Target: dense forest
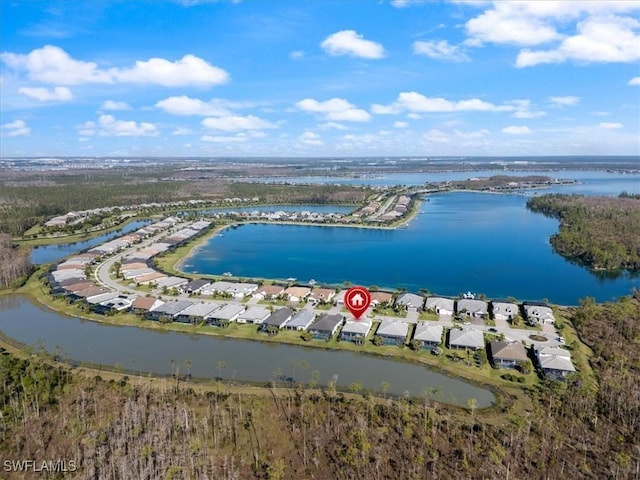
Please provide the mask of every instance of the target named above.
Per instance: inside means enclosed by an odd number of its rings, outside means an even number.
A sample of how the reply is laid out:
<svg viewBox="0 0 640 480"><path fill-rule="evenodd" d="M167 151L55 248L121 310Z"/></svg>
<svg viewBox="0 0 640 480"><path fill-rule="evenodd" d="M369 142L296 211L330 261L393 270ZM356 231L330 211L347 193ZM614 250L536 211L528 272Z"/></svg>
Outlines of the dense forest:
<svg viewBox="0 0 640 480"><path fill-rule="evenodd" d="M11 236L6 234L0 234L0 289L9 287L15 284L20 278L24 278L31 272L32 266L30 260L30 250L25 248L19 248L12 243Z"/></svg>
<svg viewBox="0 0 640 480"><path fill-rule="evenodd" d="M551 194L529 199L526 206L533 211L542 213L560 220L559 232L551 237L551 244L558 253L593 269L608 270L623 269L640 270L640 198L630 195L622 194L618 197L583 196L559 194Z"/></svg>
<svg viewBox="0 0 640 480"><path fill-rule="evenodd" d="M260 395L238 392L223 384L207 387L179 379L156 380L117 375L110 379L75 374L63 367L51 367L41 353L24 360L5 353L0 358L0 450L4 459L62 459L75 462L79 469L63 478L164 479L296 479L300 478L335 479L470 479L491 478L536 479L581 478L640 479L640 322L640 294L604 306L587 299L571 313L579 334L592 347L595 382L579 373L566 383L545 382L522 392L491 410L458 409L433 403L428 395L418 399L377 399L366 393L345 396L329 386L320 390L284 387L280 382ZM44 472L37 478L62 478Z"/></svg>

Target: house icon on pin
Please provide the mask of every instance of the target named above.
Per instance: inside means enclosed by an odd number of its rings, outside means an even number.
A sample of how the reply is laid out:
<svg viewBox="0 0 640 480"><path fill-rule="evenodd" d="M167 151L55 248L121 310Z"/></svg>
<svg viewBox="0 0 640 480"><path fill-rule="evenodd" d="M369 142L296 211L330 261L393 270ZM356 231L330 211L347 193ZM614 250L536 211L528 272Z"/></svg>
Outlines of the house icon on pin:
<svg viewBox="0 0 640 480"><path fill-rule="evenodd" d="M364 298L359 294L361 293L356 293L350 300L351 305L354 307L362 307L364 304Z"/></svg>

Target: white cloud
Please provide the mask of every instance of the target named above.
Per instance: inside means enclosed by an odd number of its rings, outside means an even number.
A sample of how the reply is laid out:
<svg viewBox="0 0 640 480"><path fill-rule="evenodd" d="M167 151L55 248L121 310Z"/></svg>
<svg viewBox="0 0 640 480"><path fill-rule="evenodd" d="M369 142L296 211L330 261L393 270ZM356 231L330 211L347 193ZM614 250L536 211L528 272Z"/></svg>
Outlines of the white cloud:
<svg viewBox="0 0 640 480"><path fill-rule="evenodd" d="M20 93L31 98L41 101L69 101L73 99L73 95L69 88L65 87L57 87L50 89L43 87L22 87L17 91Z"/></svg>
<svg viewBox="0 0 640 480"><path fill-rule="evenodd" d="M356 106L341 98L334 98L324 101L318 101L314 99L307 98L296 103L297 108L305 112L320 113L328 120L335 121L366 122L371 119L371 115L364 110L356 108Z"/></svg>
<svg viewBox="0 0 640 480"><path fill-rule="evenodd" d="M121 111L129 110L132 108L125 102L121 101L107 100L100 106L100 110Z"/></svg>
<svg viewBox="0 0 640 480"><path fill-rule="evenodd" d="M322 129L329 129L344 130L348 130L348 127L339 123L335 122L328 122L321 124L318 126Z"/></svg>
<svg viewBox="0 0 640 480"><path fill-rule="evenodd" d="M474 139L483 138L491 134L488 129L482 129L474 131L462 131L455 129L454 133L457 137L465 139Z"/></svg>
<svg viewBox="0 0 640 480"><path fill-rule="evenodd" d="M24 120L17 120L2 125L1 128L3 132L1 136L13 137L26 136L30 134L31 130Z"/></svg>
<svg viewBox="0 0 640 480"><path fill-rule="evenodd" d="M434 59L458 62L469 61L469 57L461 50L459 46L451 45L445 40L440 41L417 41L413 43L413 54L426 56Z"/></svg>
<svg viewBox="0 0 640 480"><path fill-rule="evenodd" d="M577 105L580 101L580 97L574 96L556 96L552 97L549 97L548 100L551 103L556 106L562 107L567 106L573 106Z"/></svg>
<svg viewBox="0 0 640 480"><path fill-rule="evenodd" d="M321 47L329 54L333 56L348 55L348 56L372 59L379 59L384 57L384 49L381 44L364 39L363 36L357 33L353 30L344 30L335 33L326 38L321 44Z"/></svg>
<svg viewBox="0 0 640 480"><path fill-rule="evenodd" d="M298 140L305 145L312 146L319 146L324 145L324 143L319 135L310 131L306 131L298 137Z"/></svg>
<svg viewBox="0 0 640 480"><path fill-rule="evenodd" d="M609 129L618 129L623 127L623 123L611 122L601 122L599 125L600 128Z"/></svg>
<svg viewBox="0 0 640 480"><path fill-rule="evenodd" d="M155 106L163 110L168 113L175 115L223 116L231 115L231 112L223 106L221 101L214 99L208 102L182 95L183 96L172 96L157 102Z"/></svg>
<svg viewBox="0 0 640 480"><path fill-rule="evenodd" d="M232 136L219 136L205 135L200 138L200 140L205 142L220 143L241 143L246 142L247 138L248 137L240 135Z"/></svg>
<svg viewBox="0 0 640 480"><path fill-rule="evenodd" d="M546 115L546 112L538 110L534 110L530 100L526 99L521 99L517 100L514 100L508 103L514 106L516 110L511 116L515 118L523 119L527 119L538 118Z"/></svg>
<svg viewBox="0 0 640 480"><path fill-rule="evenodd" d="M627 84L627 85L632 86L640 86L640 77L633 77Z"/></svg>
<svg viewBox="0 0 640 480"><path fill-rule="evenodd" d="M276 128L276 125L258 117L251 115L244 116L228 115L230 116L216 117L212 117L206 118L201 122L203 126L209 129L216 130L227 131L258 130Z"/></svg>
<svg viewBox="0 0 640 480"><path fill-rule="evenodd" d="M451 141L448 137L443 131L436 129L432 129L422 135L422 139L429 143L448 143Z"/></svg>
<svg viewBox="0 0 640 480"><path fill-rule="evenodd" d="M290 51L289 57L294 60L298 60L303 59L305 55L303 50L296 50L291 52Z"/></svg>
<svg viewBox="0 0 640 480"><path fill-rule="evenodd" d="M136 137L143 136L155 136L159 133L155 125L147 122L141 122L117 120L111 115L101 115L98 119L97 124L90 122L85 123L79 133L84 136L91 135L96 133L101 136L132 136Z"/></svg>
<svg viewBox="0 0 640 480"><path fill-rule="evenodd" d="M194 133L191 129L183 127L177 127L172 133L173 136L178 136L191 135Z"/></svg>
<svg viewBox="0 0 640 480"><path fill-rule="evenodd" d="M181 59L173 62L162 58L152 58L146 61L136 61L133 67L101 69L97 63L77 60L73 59L66 51L56 46L46 45L25 55L6 52L0 54L0 59L13 70L26 72L29 79L45 83L61 85L73 85L93 83L140 83L167 86L211 86L226 83L230 78L225 70L210 64L204 60L193 55L186 55Z"/></svg>
<svg viewBox="0 0 640 480"><path fill-rule="evenodd" d="M117 80L126 83L133 83L156 84L169 87L182 86L210 86L223 84L228 82L229 76L225 70L214 66L202 59L193 55L185 55L182 59L172 62L162 58L152 58L146 61L136 61L135 66L129 69L115 71L114 75Z"/></svg>
<svg viewBox="0 0 640 480"><path fill-rule="evenodd" d="M577 24L578 34L564 38L557 48L546 50L524 50L519 53L516 60L516 66L521 68L550 63L562 63L568 61L574 61L580 63L630 63L640 61L640 36L637 32L640 24L635 18L609 16L605 18L589 18Z"/></svg>
<svg viewBox="0 0 640 480"><path fill-rule="evenodd" d="M407 122L401 121L397 121L392 125L396 128L407 128L409 124Z"/></svg>
<svg viewBox="0 0 640 480"><path fill-rule="evenodd" d="M405 110L412 112L427 113L455 112L468 111L483 111L487 112L508 111L513 111L517 109L511 105L497 105L475 98L457 101L453 101L440 97L428 97L416 92L402 92L394 103L387 106L375 105L371 108L376 113L399 113Z"/></svg>
<svg viewBox="0 0 640 480"><path fill-rule="evenodd" d="M513 135L517 135L530 134L531 130L526 126L509 126L502 129L502 132L508 134Z"/></svg>

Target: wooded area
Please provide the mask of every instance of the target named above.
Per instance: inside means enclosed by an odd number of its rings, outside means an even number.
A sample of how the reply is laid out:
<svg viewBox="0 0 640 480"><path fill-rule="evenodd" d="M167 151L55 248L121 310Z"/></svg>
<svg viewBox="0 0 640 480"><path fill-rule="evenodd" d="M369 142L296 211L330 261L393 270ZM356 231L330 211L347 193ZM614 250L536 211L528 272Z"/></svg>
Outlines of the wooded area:
<svg viewBox="0 0 640 480"><path fill-rule="evenodd" d="M558 194L551 194L529 199L526 206L532 210L560 220L559 232L551 237L550 241L555 250L565 257L597 270L614 270L619 269L640 270L640 198L623 194L619 197L585 196Z"/></svg>
<svg viewBox="0 0 640 480"><path fill-rule="evenodd" d="M0 234L0 289L14 285L17 280L29 274L32 267L30 260L30 250L26 248L20 249L12 243L11 236L6 234Z"/></svg>
<svg viewBox="0 0 640 480"><path fill-rule="evenodd" d="M447 479L506 478L521 479L594 478L637 479L640 473L640 403L639 376L640 326L640 293L612 304L598 305L588 298L572 314L579 333L595 352L592 362L598 385L594 385L577 375L566 383L551 382L523 391L513 407L499 406L488 412L442 406L432 402L428 391L420 399L377 400L365 392L348 399L329 384L320 394L301 387L287 389L280 381L262 396L230 392L223 383L209 391L172 378L153 388L146 379L106 380L77 376L62 368L52 368L39 357L21 360L6 354L0 357L1 398L0 447L4 458L58 458L77 461L79 471L64 478L175 479L282 479L314 478L357 479ZM45 473L38 478L57 478Z"/></svg>

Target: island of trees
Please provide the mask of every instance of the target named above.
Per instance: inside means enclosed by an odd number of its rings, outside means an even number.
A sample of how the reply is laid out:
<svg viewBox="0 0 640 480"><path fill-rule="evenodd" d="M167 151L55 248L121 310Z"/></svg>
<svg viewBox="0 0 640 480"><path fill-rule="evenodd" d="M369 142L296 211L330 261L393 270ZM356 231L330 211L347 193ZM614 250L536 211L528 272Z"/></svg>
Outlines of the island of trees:
<svg viewBox="0 0 640 480"><path fill-rule="evenodd" d="M532 210L560 220L559 232L551 237L550 241L555 251L567 258L595 270L615 270L619 269L640 270L640 197L623 193L618 197L587 196L552 194L531 198L527 203L527 207Z"/></svg>

